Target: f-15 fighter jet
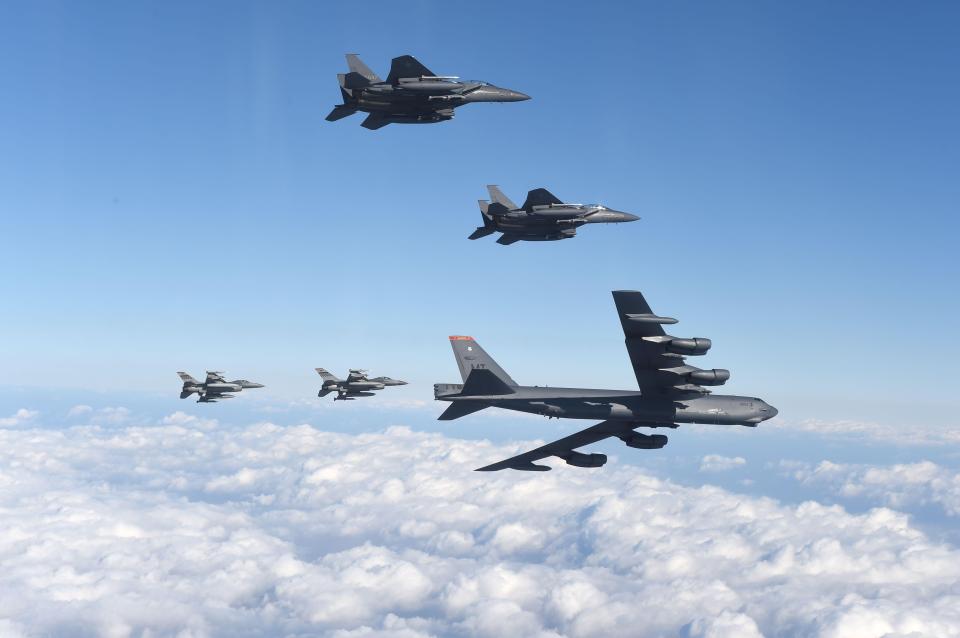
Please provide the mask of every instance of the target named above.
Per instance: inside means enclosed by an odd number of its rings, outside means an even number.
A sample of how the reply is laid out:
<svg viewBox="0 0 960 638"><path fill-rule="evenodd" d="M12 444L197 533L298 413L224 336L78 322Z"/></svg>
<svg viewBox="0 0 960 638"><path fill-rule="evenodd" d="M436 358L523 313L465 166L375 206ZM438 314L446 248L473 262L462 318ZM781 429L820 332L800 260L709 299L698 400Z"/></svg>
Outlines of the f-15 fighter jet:
<svg viewBox="0 0 960 638"><path fill-rule="evenodd" d="M529 191L524 204L518 207L494 185L488 185L491 200L478 200L484 224L478 228L468 237L473 241L499 231L503 233L496 243L507 245L520 241L548 241L566 239L574 237L579 226L592 223L618 223L639 220L635 215L610 209L598 204L593 205L564 203L543 187Z"/></svg>
<svg viewBox="0 0 960 638"><path fill-rule="evenodd" d="M410 55L393 58L387 79L383 80L371 70L354 54L346 54L349 73L338 75L344 104L335 106L325 120L336 121L360 111L369 114L360 126L375 130L392 123L432 123L453 119L455 107L478 102L516 102L530 99L528 95L479 81L462 81L455 76L438 76Z"/></svg>
<svg viewBox="0 0 960 638"><path fill-rule="evenodd" d="M339 379L328 371L322 368L316 368L317 373L323 378L323 384L318 394L319 397L324 397L333 392L338 392L333 400L353 400L357 397L365 397L374 396L375 392L383 389L388 386L396 386L407 385L405 381L397 380L383 376L371 378L367 378L367 371L359 369L351 369L346 380Z"/></svg>
<svg viewBox="0 0 960 638"><path fill-rule="evenodd" d="M435 399L451 402L439 420L452 420L492 406L558 418L603 419L600 423L523 454L483 467L479 471L510 469L545 472L551 468L533 462L553 455L576 467L600 467L608 461L606 455L581 453L575 449L611 437L617 437L631 448L658 449L668 444L667 436L659 434L647 435L635 431L638 427L675 428L680 423L724 424L754 427L777 414L777 410L759 398L727 395L712 395L704 386L723 385L731 374L725 369L704 370L685 363L685 357L705 354L713 344L707 338L679 338L666 334L662 326L677 323L676 319L655 315L639 291L614 291L613 295L625 336L625 341L640 391L519 386L471 337L454 336L450 338L464 384L435 384Z"/></svg>
<svg viewBox="0 0 960 638"><path fill-rule="evenodd" d="M177 373L183 382L183 386L180 396L181 400L193 394L198 394L198 402L215 402L220 400L233 398L233 393L239 392L245 389L260 388L265 387L261 384L241 379L228 381L222 376L223 372L207 371L205 379L202 383L183 371Z"/></svg>

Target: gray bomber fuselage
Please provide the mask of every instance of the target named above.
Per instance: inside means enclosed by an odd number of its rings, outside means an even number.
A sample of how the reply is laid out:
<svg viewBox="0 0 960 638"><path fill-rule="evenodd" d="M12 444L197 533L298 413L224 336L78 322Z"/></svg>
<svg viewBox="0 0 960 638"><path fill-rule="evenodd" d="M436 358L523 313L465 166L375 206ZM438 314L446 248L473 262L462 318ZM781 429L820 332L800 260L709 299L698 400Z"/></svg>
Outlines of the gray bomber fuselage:
<svg viewBox="0 0 960 638"><path fill-rule="evenodd" d="M759 398L730 395L697 395L682 399L646 398L638 391L527 386L515 386L513 395L461 396L462 384L436 384L435 399L445 401L471 403L536 414L549 417L633 422L668 427L675 423L727 424L753 426L776 415L777 410Z"/></svg>

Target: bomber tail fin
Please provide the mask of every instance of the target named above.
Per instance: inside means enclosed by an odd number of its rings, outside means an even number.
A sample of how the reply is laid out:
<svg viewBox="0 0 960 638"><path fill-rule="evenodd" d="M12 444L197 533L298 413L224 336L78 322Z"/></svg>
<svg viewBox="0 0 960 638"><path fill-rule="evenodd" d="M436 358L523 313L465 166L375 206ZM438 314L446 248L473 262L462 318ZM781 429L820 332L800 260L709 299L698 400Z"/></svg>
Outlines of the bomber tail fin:
<svg viewBox="0 0 960 638"><path fill-rule="evenodd" d="M472 370L487 370L501 382L507 386L517 386L516 382L489 356L471 336L450 336L449 339L463 379L466 384Z"/></svg>
<svg viewBox="0 0 960 638"><path fill-rule="evenodd" d="M486 368L476 368L471 370L465 382L461 391L461 395L468 396L490 396L514 394L516 390L499 377L492 371Z"/></svg>

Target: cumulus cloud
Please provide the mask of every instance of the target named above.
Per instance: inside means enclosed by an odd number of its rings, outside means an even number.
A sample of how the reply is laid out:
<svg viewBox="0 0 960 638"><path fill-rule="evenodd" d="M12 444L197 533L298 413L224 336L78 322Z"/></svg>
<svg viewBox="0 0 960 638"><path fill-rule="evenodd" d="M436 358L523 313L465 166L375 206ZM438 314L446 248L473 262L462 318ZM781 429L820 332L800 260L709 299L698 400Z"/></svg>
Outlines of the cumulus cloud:
<svg viewBox="0 0 960 638"><path fill-rule="evenodd" d="M79 404L74 406L70 408L67 414L68 417L76 417L86 415L92 412L93 410L92 406L87 405L83 404Z"/></svg>
<svg viewBox="0 0 960 638"><path fill-rule="evenodd" d="M11 635L200 636L328 635L340 638L456 636L686 636L691 637L960 635L960 549L929 539L902 514L884 507L859 515L814 502L790 506L713 487L685 487L613 461L600 471L559 466L553 473L475 473L474 468L524 450L530 443L500 446L395 428L372 434L334 434L309 426L215 427L174 413L163 425L0 430L0 628Z"/></svg>
<svg viewBox="0 0 960 638"><path fill-rule="evenodd" d="M742 457L730 457L719 455L711 454L703 457L699 468L701 472L720 472L742 467L746 465L746 460Z"/></svg>
<svg viewBox="0 0 960 638"><path fill-rule="evenodd" d="M783 462L779 465L786 472L805 485L828 487L843 497L866 498L894 507L913 507L934 504L940 506L947 515L960 516L960 472L929 461L885 466L877 466L857 464L840 464L824 460L816 465L800 462Z"/></svg>
<svg viewBox="0 0 960 638"><path fill-rule="evenodd" d="M0 427L18 427L26 424L32 421L39 415L39 411L22 408L9 417L4 417L0 418Z"/></svg>

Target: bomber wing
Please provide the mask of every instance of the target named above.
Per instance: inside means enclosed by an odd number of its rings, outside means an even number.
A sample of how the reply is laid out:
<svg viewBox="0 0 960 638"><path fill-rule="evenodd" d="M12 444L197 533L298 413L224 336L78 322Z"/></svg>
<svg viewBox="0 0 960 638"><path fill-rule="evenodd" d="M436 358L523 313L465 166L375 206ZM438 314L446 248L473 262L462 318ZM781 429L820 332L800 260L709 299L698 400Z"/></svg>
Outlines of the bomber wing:
<svg viewBox="0 0 960 638"><path fill-rule="evenodd" d="M390 71L386 80L387 83L396 84L400 78L436 77L434 73L427 68L412 56L408 55L392 58Z"/></svg>
<svg viewBox="0 0 960 638"><path fill-rule="evenodd" d="M624 332L626 345L640 390L644 396L671 398L710 393L702 385L722 385L729 377L729 371L721 369L705 370L686 364L684 355L702 355L711 347L711 340L703 338L681 339L666 334L662 326L678 323L674 318L657 316L639 291L614 291L613 295Z"/></svg>
<svg viewBox="0 0 960 638"><path fill-rule="evenodd" d="M603 440L610 437L644 436L634 433L633 429L641 424L619 421L605 421L527 452L478 469L477 471L496 471L506 469L529 471L549 471L550 467L533 463L553 455L565 460L569 464L582 467L600 467L606 462L606 456L601 454L585 454L575 451L576 448Z"/></svg>

